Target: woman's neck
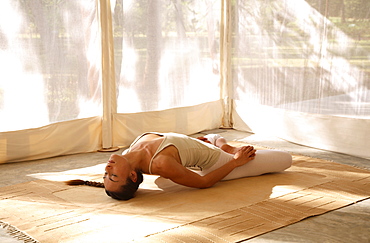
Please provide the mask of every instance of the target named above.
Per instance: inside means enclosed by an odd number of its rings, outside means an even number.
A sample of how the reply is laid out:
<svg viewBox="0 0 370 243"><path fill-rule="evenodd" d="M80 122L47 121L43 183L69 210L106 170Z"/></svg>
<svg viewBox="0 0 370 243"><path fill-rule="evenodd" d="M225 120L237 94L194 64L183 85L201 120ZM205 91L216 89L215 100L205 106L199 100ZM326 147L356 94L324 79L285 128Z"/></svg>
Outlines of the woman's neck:
<svg viewBox="0 0 370 243"><path fill-rule="evenodd" d="M148 168L151 157L151 154L149 150L148 152L148 149L144 147L145 148L135 149L135 150L128 153L125 156L128 160L131 165L131 168L134 170L138 170L144 173L149 173Z"/></svg>

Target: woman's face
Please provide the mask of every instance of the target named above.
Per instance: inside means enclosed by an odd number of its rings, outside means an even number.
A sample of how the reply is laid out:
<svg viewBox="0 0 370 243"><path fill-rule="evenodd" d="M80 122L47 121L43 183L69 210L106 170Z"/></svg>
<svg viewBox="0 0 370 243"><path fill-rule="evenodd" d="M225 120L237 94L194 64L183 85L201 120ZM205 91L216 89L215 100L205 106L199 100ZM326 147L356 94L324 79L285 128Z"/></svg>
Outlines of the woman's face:
<svg viewBox="0 0 370 243"><path fill-rule="evenodd" d="M106 167L105 166L104 183L105 189L109 191L116 192L120 191L121 186L125 185L126 181L130 174L131 170L130 165L126 158L120 155L114 154L113 154L108 161Z"/></svg>

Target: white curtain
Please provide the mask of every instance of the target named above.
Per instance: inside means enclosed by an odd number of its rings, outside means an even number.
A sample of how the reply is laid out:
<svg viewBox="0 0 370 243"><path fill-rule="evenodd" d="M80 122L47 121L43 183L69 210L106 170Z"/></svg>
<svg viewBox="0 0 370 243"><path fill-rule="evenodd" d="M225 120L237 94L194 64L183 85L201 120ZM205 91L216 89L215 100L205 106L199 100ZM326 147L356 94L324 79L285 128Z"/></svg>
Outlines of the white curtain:
<svg viewBox="0 0 370 243"><path fill-rule="evenodd" d="M113 139L114 146L121 145L127 145L138 135L149 130L164 132L177 132L189 134L207 129L218 128L221 124L221 119L223 112L220 87L220 59L219 52L220 38L221 0L186 1L180 0L155 0L135 1L117 0L112 2L114 30L115 61L116 77L117 113L114 114Z"/></svg>
<svg viewBox="0 0 370 243"><path fill-rule="evenodd" d="M234 6L234 47L232 68L233 72L234 109L234 128L264 132L298 143L318 148L370 158L370 140L367 135L370 131L370 66L369 29L370 1L302 0L266 1L260 0L249 0L247 1L236 1Z"/></svg>
<svg viewBox="0 0 370 243"><path fill-rule="evenodd" d="M32 1L10 0L1 0L0 5L0 155L0 162L34 159L72 153L91 151L100 147L101 141L100 122L101 110L101 64L99 24L95 0L71 1L48 1L38 0Z"/></svg>
<svg viewBox="0 0 370 243"><path fill-rule="evenodd" d="M223 110L220 87L219 47L221 0L184 1L180 0L93 0L71 1L67 0L51 1L37 0L33 1L5 0L0 3L0 163L42 158L66 154L94 151L115 146L127 146L136 135L149 130L181 132L187 134L220 127Z"/></svg>
<svg viewBox="0 0 370 243"><path fill-rule="evenodd" d="M66 154L86 152L117 146L126 146L139 134L146 131L193 133L208 129L227 127L256 132L263 132L306 145L370 158L368 134L370 130L369 53L370 2L366 0L193 0L70 0L45 1L1 0L0 5L0 163L36 159Z"/></svg>

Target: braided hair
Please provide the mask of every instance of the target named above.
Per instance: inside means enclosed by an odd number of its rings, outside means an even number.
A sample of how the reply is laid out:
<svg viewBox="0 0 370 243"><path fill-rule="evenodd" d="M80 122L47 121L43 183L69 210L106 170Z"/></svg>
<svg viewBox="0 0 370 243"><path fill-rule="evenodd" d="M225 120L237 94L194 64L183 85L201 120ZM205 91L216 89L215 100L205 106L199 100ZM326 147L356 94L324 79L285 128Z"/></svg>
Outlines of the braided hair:
<svg viewBox="0 0 370 243"><path fill-rule="evenodd" d="M139 185L143 182L143 175L141 171L137 170L136 172L137 174L137 178L136 182L132 181L131 178L127 178L125 185L121 186L121 191L117 192L113 192L111 191L105 190L106 194L111 197L118 200L128 200L134 197L135 194L138 189ZM71 180L64 182L68 185L74 186L77 185L84 185L98 187L104 188L104 183L77 179L78 180Z"/></svg>
<svg viewBox="0 0 370 243"><path fill-rule="evenodd" d="M104 188L104 183L101 182L89 181L86 180L86 181L78 179L74 180L70 180L65 182L66 184L71 186L80 185L84 185L98 187Z"/></svg>

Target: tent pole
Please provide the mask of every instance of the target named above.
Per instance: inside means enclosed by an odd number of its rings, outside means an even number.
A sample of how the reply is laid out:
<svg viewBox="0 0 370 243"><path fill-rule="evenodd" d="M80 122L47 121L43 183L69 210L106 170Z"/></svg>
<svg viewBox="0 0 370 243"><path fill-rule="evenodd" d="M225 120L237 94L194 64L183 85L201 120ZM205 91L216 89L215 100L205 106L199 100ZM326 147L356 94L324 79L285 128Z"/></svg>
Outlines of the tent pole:
<svg viewBox="0 0 370 243"><path fill-rule="evenodd" d="M115 75L114 60L114 44L112 22L112 15L111 11L110 0L98 0L98 12L100 25L101 43L101 51L102 73L101 77L102 87L103 117L102 115L102 149L98 151L114 151L118 149L117 147L113 147L113 128L112 121L113 115L117 112L116 89Z"/></svg>
<svg viewBox="0 0 370 243"><path fill-rule="evenodd" d="M220 83L221 90L220 96L223 102L223 109L222 125L220 125L224 128L233 128L232 121L232 84L231 61L231 32L232 34L231 27L231 4L231 0L222 0L221 12L220 39L220 64L221 68Z"/></svg>

